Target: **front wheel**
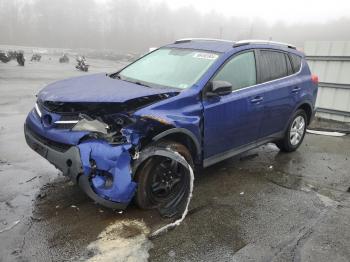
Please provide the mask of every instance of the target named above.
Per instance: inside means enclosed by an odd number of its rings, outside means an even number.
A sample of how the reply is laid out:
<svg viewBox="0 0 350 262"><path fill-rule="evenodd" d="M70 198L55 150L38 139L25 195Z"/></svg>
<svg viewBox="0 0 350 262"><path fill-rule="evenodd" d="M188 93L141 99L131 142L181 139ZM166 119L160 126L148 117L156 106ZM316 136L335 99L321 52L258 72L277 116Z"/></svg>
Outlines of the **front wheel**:
<svg viewBox="0 0 350 262"><path fill-rule="evenodd" d="M306 132L307 118L305 111L301 109L300 109L295 112L295 113L288 127L283 139L281 140L276 142L276 144L279 148L282 151L287 152L291 152L296 150L301 144L304 138Z"/></svg>
<svg viewBox="0 0 350 262"><path fill-rule="evenodd" d="M154 155L146 160L138 169L136 173L136 180L138 183L138 187L135 198L137 205L144 209L149 209L158 208L162 216L169 217L179 214L189 194L190 177L188 168L176 160L176 157L172 158ZM155 149L166 150L176 155L177 154L181 155L191 168L193 168L193 163L191 155L188 149L183 145L175 142L165 141L149 146L148 149Z"/></svg>

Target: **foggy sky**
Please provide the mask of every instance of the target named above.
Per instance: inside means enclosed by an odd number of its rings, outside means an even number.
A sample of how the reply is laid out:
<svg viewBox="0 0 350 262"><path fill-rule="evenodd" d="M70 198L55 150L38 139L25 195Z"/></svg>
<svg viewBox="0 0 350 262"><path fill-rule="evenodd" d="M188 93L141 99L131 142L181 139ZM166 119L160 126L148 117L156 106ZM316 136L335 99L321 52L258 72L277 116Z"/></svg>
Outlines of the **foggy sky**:
<svg viewBox="0 0 350 262"><path fill-rule="evenodd" d="M143 1L137 0L0 0L0 44L37 46L44 47L111 49L123 52L145 52L150 47L156 47L173 41L180 38L191 37L204 37L221 38L233 40L246 39L269 39L286 42L302 47L305 41L312 40L350 40L350 16L349 3L342 0L330 2L298 0L284 2L275 0L253 1L193 0L174 0L170 1L160 0Z"/></svg>
<svg viewBox="0 0 350 262"><path fill-rule="evenodd" d="M293 23L318 22L322 23L327 22L330 20L348 16L350 15L350 4L349 0L335 0L331 1L309 0L295 0L291 1L275 0L251 0L247 1L241 0L236 1L232 0L175 0L149 0L153 3L159 3L164 2L168 3L171 9L177 9L186 6L191 6L202 14L209 13L214 10L227 16L235 16L250 20L256 18L261 18L270 23L275 23L279 21L290 24ZM102 3L111 0L96 0L97 2Z"/></svg>

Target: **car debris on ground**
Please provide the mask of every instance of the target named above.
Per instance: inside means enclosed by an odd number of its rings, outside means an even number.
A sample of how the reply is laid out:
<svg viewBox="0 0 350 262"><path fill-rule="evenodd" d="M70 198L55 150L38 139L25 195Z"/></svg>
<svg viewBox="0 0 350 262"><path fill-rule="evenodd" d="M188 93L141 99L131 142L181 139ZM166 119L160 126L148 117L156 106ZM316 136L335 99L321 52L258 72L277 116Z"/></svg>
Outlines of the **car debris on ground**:
<svg viewBox="0 0 350 262"><path fill-rule="evenodd" d="M325 131L315 130L307 129L307 132L312 134L321 135L331 136L338 137L344 136L346 135L345 133L330 131Z"/></svg>
<svg viewBox="0 0 350 262"><path fill-rule="evenodd" d="M0 229L0 233L2 233L6 231L10 230L17 225L20 221L21 220L17 220L15 221L8 226L2 229Z"/></svg>

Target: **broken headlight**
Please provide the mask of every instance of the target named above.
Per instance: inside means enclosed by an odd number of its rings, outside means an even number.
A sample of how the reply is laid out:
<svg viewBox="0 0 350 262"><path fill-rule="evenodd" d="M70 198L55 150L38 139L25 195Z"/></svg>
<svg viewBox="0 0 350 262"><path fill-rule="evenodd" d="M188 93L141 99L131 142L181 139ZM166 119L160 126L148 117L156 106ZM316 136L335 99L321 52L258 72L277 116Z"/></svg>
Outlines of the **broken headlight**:
<svg viewBox="0 0 350 262"><path fill-rule="evenodd" d="M82 119L78 121L76 125L71 129L74 131L85 131L101 133L106 135L108 134L109 126L105 123L101 121L96 119L92 120L93 119L82 118Z"/></svg>

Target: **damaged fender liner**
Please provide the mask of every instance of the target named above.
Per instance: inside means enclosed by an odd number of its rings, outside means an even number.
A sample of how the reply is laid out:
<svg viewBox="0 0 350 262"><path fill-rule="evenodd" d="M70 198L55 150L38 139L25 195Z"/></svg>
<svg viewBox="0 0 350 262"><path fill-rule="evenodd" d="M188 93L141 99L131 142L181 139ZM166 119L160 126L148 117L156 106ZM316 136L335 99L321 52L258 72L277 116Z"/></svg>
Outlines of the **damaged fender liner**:
<svg viewBox="0 0 350 262"><path fill-rule="evenodd" d="M131 200L136 188L136 183L131 180L131 174L130 161L131 157L127 151L125 151L128 145L113 147L106 143L99 141L86 142L77 146L73 146L63 152L56 150L42 142L35 133L30 130L25 124L24 131L27 144L37 153L46 159L58 169L62 171L64 175L69 176L73 182L77 183L88 196L96 202L106 207L114 209L125 209ZM101 187L94 190L90 187L93 185L91 175L90 156L95 158L96 165L99 169L111 172L115 177L113 185L110 189L104 190ZM111 199L115 200L119 198L120 202L109 200ZM111 155L119 152L119 155ZM113 194L108 194L113 190ZM99 153L100 157L96 157ZM102 194L102 197L97 194Z"/></svg>
<svg viewBox="0 0 350 262"><path fill-rule="evenodd" d="M107 200L99 196L92 190L88 176L82 175L81 175L79 179L79 185L86 194L97 203L105 207L113 209L121 210L125 210L129 203L125 203L113 202L109 200Z"/></svg>
<svg viewBox="0 0 350 262"><path fill-rule="evenodd" d="M170 228L179 224L183 220L187 213L189 204L192 194L193 186L193 182L194 178L192 169L188 162L177 152L169 148L158 147L155 145L146 148L140 152L139 158L134 161L133 166L133 173L135 174L140 166L148 159L152 157L157 156L163 157L174 160L185 168L186 172L186 185L183 191L177 196L169 202L165 202L165 203L158 206L158 210L161 216L169 217L182 215L180 219L173 223L168 225L166 228Z"/></svg>

